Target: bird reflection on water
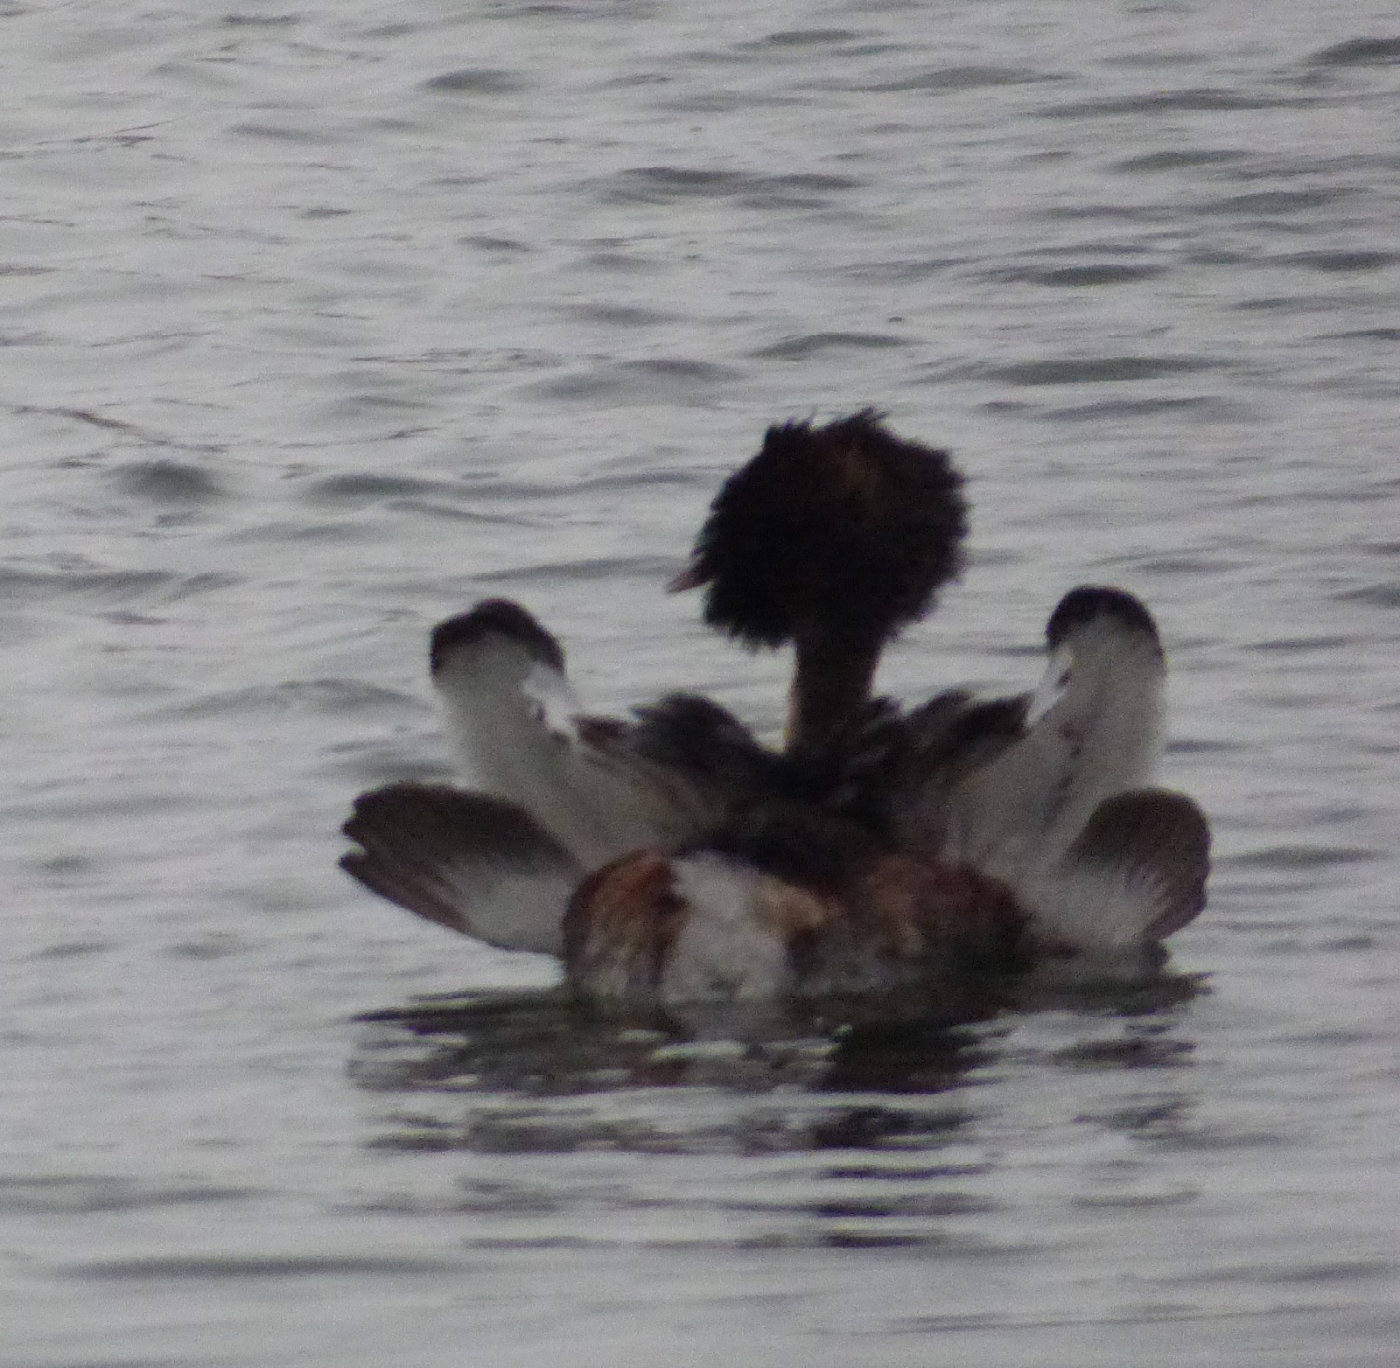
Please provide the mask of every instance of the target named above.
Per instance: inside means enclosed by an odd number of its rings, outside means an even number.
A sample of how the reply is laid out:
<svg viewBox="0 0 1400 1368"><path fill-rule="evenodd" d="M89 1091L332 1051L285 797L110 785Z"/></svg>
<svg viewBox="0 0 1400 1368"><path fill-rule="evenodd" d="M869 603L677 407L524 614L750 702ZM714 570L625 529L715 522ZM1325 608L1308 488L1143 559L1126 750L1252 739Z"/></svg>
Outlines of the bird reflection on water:
<svg viewBox="0 0 1400 1368"><path fill-rule="evenodd" d="M951 1096L997 1066L1023 1013L1060 1010L1078 1013L1092 1038L1055 1057L1072 1068L1147 1069L1181 1066L1194 1047L1180 1032L1181 1010L1205 989L1202 977L1159 968L1133 978L1071 978L1062 965L1057 971L947 992L768 1006L737 1021L733 1011L598 1010L561 988L427 997L358 1016L366 1029L348 1066L353 1083L367 1092L413 1101L414 1110L388 1114L372 1145L392 1150L458 1150L488 1153L559 1153L585 1150L752 1153L839 1148L931 1150L960 1137L973 1116ZM696 1088L707 1090L708 1106L696 1111L680 1099ZM418 1110L430 1095L454 1099L448 1109ZM1103 1040L1098 1026L1117 1022L1117 1036Z"/></svg>

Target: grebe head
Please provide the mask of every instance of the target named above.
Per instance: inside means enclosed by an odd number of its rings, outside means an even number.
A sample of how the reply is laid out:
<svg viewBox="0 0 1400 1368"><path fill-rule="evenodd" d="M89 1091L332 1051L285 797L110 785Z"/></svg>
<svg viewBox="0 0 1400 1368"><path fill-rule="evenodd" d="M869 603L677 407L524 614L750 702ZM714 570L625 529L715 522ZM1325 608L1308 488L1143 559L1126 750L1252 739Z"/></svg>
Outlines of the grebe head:
<svg viewBox="0 0 1400 1368"><path fill-rule="evenodd" d="M738 719L719 705L695 694L672 694L636 711L636 720L590 714L564 671L565 657L558 640L519 604L495 598L436 626L429 645L432 678L463 775L475 789L516 805L587 869L643 846L669 846L708 827L733 808L750 802L783 784L787 773L780 758L760 745Z"/></svg>
<svg viewBox="0 0 1400 1368"><path fill-rule="evenodd" d="M1118 696L1135 684L1146 687L1160 683L1166 665L1157 626L1147 607L1133 594L1112 586L1079 586L1065 594L1047 621L1046 642L1049 656L1044 676L1033 695L1027 713L1027 725L1034 725L1073 690L1086 696L1110 685Z"/></svg>
<svg viewBox="0 0 1400 1368"><path fill-rule="evenodd" d="M577 728L583 707L564 670L565 658L559 642L526 609L509 600L491 599L438 624L431 633L429 656L432 682L441 704L444 725L463 775L475 789L519 805L552 836L586 862L612 847L596 833L576 772Z"/></svg>
<svg viewBox="0 0 1400 1368"><path fill-rule="evenodd" d="M1193 914L1205 872L1195 853L1204 820L1187 800L1162 801L1150 786L1160 750L1166 665L1157 626L1141 601L1123 589L1082 585L1062 597L1046 624L1047 668L1035 693L993 704L1012 725L1000 733L971 725L980 709L966 709L960 720L954 698L951 722L940 731L933 703L915 715L920 730L929 734L923 780L905 811L946 858L962 859L1010 884L1039 925L1064 927L1064 939L1077 947L1155 939ZM1184 832L1175 847L1152 852L1146 833ZM1087 845L1076 844L1101 810L1114 819ZM1164 902L1134 893L1138 885L1174 889ZM1093 912L1074 913L1074 899L1087 889L1082 900ZM1120 795L1137 794L1126 807L1111 806ZM1106 875L1101 868L1118 843Z"/></svg>
<svg viewBox="0 0 1400 1368"><path fill-rule="evenodd" d="M429 659L432 681L448 713L450 723L459 738L508 724L513 715L527 716L533 724L564 734L572 728L571 717L579 708L565 672L565 654L557 638L520 604L504 599L489 599L436 625L430 636Z"/></svg>
<svg viewBox="0 0 1400 1368"><path fill-rule="evenodd" d="M967 520L962 477L946 452L895 436L871 408L818 426L808 422L790 422L768 428L760 452L723 484L697 539L689 566L671 583L673 591L707 586L704 620L753 648L795 643L798 653L787 738L792 745L827 743L867 701L882 644L931 607L940 588L961 573Z"/></svg>
<svg viewBox="0 0 1400 1368"><path fill-rule="evenodd" d="M499 670L514 667L522 678L537 664L561 675L565 672L565 656L559 641L522 606L508 599L483 599L470 610L437 623L430 636L429 663L434 681L449 670Z"/></svg>
<svg viewBox="0 0 1400 1368"><path fill-rule="evenodd" d="M1128 591L1113 586L1078 586L1065 594L1051 614L1046 627L1047 642L1052 651L1075 632L1097 622L1115 627L1119 632L1140 634L1154 642L1160 642L1155 620L1142 601Z"/></svg>
<svg viewBox="0 0 1400 1368"><path fill-rule="evenodd" d="M947 452L895 436L872 408L820 426L794 421L768 428L760 452L725 482L696 541L690 565L672 585L676 590L708 585L704 620L752 647L775 647L800 637L814 617L854 636L891 633L928 611L939 588L960 573L967 516L960 475Z"/></svg>

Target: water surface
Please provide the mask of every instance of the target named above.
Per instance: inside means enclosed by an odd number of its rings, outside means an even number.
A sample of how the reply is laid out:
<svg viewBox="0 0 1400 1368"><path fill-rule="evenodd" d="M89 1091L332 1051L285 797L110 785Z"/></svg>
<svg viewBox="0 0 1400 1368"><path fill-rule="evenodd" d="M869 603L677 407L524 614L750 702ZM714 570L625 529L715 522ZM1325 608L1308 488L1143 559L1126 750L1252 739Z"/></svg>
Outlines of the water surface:
<svg viewBox="0 0 1400 1368"><path fill-rule="evenodd" d="M6 54L0 313L6 452L0 558L8 937L0 962L5 1122L0 1128L0 1362L35 1368L159 1365L722 1364L1389 1364L1396 1344L1397 922L1396 662L1400 577L1396 460L1400 22L1385 4L1125 5L787 3L678 12L648 2L170 6L134 11L18 2L0 10ZM485 593L520 596L560 634L591 703L619 711L678 684L709 690L762 729L778 722L788 662L739 654L664 592L718 481L774 420L866 406L959 453L975 502L970 571L886 660L881 686L911 700L952 682L1025 686L1048 608L1075 582L1120 582L1154 605L1174 670L1166 780L1195 794L1213 817L1218 855L1210 906L1153 986L1031 985L1009 998L880 1030L823 1020L594 1022L559 1006L549 966L455 941L374 901L336 872L337 827L356 790L397 776L446 774L422 660L427 627Z"/></svg>

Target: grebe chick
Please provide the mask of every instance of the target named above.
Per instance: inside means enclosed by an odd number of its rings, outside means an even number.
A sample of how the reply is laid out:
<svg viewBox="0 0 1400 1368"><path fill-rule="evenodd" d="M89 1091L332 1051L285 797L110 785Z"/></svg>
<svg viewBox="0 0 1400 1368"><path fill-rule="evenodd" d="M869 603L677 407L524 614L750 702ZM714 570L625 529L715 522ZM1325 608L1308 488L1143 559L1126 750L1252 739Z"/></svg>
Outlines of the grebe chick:
<svg viewBox="0 0 1400 1368"><path fill-rule="evenodd" d="M778 763L731 714L717 704L694 695L676 694L638 711L635 722L589 716L566 674L563 646L525 608L509 600L491 599L436 625L430 637L430 671L457 758L472 789L515 805L587 870L641 846L671 847L721 820L734 807L764 792Z"/></svg>
<svg viewBox="0 0 1400 1368"><path fill-rule="evenodd" d="M429 921L502 948L562 955L564 911L581 880L600 863L585 852L600 848L601 832L619 841L629 819L642 838L606 849L607 862L637 848L666 853L748 805L752 794L768 790L764 751L724 736L727 713L704 700L675 695L652 707L635 725L613 719L579 718L577 741L548 742L574 751L559 783L542 783L531 792L547 796L542 811L504 797L437 784L398 782L359 794L342 831L360 848L343 855L340 866L370 890ZM582 850L548 826L572 796L580 810L563 813L568 834L585 833ZM591 791L564 785L591 780Z"/></svg>
<svg viewBox="0 0 1400 1368"><path fill-rule="evenodd" d="M788 733L789 746L823 745L867 703L879 654L889 638L930 609L940 588L961 573L967 516L961 477L947 452L894 436L871 408L820 426L795 421L769 427L757 455L727 479L712 504L686 569L671 583L675 592L707 585L704 619L752 648L795 644L796 658Z"/></svg>
<svg viewBox="0 0 1400 1368"><path fill-rule="evenodd" d="M1081 585L1064 595L1051 614L1045 632L1048 659L1041 681L1032 693L977 703L961 692L939 695L909 713L907 722L914 751L912 766L928 810L921 819L923 834L979 865L1013 863L1021 851L1048 843L1066 848L1102 798L1143 784L1151 777L1159 751L1165 660L1155 622L1139 599L1120 589Z"/></svg>
<svg viewBox="0 0 1400 1368"><path fill-rule="evenodd" d="M678 692L637 710L631 720L588 715L568 679L562 645L525 608L509 600L493 599L437 624L430 636L429 668L469 790L407 781L360 794L343 832L362 848L343 857L342 867L370 890L429 920L504 948L562 954L561 921L570 895L587 872L637 849L671 851L756 804L805 792L811 765L801 769L760 745L732 713L707 698Z"/></svg>
<svg viewBox="0 0 1400 1368"><path fill-rule="evenodd" d="M937 696L907 715L904 735L891 753L888 803L906 842L946 860L967 864L1011 887L1041 933L1076 949L1110 949L1159 939L1192 919L1202 907L1209 860L1209 827L1196 804L1185 796L1149 787L1160 751L1165 658L1155 620L1139 599L1118 587L1080 586L1063 596L1046 623L1047 666L1040 685L1030 694L978 703L959 690Z"/></svg>

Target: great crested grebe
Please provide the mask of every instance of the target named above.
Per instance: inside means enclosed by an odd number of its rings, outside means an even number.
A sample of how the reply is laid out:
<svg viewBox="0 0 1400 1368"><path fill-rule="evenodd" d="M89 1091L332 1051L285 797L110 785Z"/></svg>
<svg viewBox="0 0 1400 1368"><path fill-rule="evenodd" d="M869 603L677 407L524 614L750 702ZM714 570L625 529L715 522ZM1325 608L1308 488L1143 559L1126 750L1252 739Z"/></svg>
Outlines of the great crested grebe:
<svg viewBox="0 0 1400 1368"><path fill-rule="evenodd" d="M700 765L654 763L648 751L663 746L678 727L703 732L707 741L747 732L717 705L687 707L665 699L634 724L589 716L567 676L562 645L526 609L509 600L491 599L438 624L431 633L429 656L431 678L443 709L445 724L466 778L480 791L518 805L584 868L592 868L627 851L647 845L672 845L713 823L727 810L727 800Z"/></svg>
<svg viewBox="0 0 1400 1368"><path fill-rule="evenodd" d="M706 620L752 645L796 644L787 751L769 752L727 711L697 696L673 695L628 721L587 717L568 683L560 643L519 605L492 599L434 629L430 667L469 778L485 793L405 783L361 795L344 832L361 847L341 862L364 885L423 917L501 946L560 954L575 985L602 996L747 999L789 992L870 991L1039 953L1151 943L1191 918L1200 907L1209 834L1189 798L1139 789L1154 756L1161 657L1150 615L1122 590L1074 590L1050 619L1051 670L1037 696L975 705L962 693L944 694L906 715L869 697L882 644L931 605L940 587L959 572L966 515L960 476L945 453L894 437L870 410L819 427L796 422L770 428L758 455L725 483L674 590L707 585ZM1098 649L1102 626L1127 625L1133 604L1147 623L1152 646L1140 679L1114 678L1115 651Z"/></svg>
<svg viewBox="0 0 1400 1368"><path fill-rule="evenodd" d="M877 992L1015 965L1033 950L1021 909L1004 886L973 871L911 856L846 819L810 805L765 804L735 815L700 838L672 850L645 847L586 873L566 850L515 804L442 786L399 783L361 795L344 832L361 847L342 858L341 865L368 888L428 920L503 948L544 952L561 957L569 983L590 996L678 1005L701 1001L745 1002L787 995Z"/></svg>

